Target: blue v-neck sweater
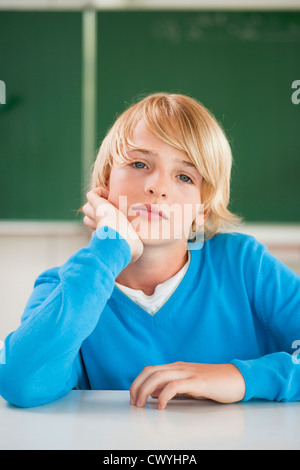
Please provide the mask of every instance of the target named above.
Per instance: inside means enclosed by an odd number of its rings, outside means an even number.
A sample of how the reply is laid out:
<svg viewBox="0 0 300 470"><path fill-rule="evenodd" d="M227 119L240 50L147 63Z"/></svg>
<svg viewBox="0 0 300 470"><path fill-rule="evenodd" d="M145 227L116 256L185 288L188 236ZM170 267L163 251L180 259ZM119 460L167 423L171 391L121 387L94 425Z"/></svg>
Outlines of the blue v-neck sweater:
<svg viewBox="0 0 300 470"><path fill-rule="evenodd" d="M233 363L243 375L246 386L245 400L256 398L285 401L300 399L300 293L300 277L269 253L266 248L251 236L240 234L219 234L208 240L200 250L192 250L189 268L176 290L157 313L152 316L136 304L115 286L115 279L131 259L129 244L119 234L106 227L94 233L88 245L72 255L64 265L46 270L36 280L18 329L6 338L0 366L0 394L8 401L22 407L42 405L66 394L73 388L90 389L127 389L145 366L170 363L178 361L202 363Z"/></svg>

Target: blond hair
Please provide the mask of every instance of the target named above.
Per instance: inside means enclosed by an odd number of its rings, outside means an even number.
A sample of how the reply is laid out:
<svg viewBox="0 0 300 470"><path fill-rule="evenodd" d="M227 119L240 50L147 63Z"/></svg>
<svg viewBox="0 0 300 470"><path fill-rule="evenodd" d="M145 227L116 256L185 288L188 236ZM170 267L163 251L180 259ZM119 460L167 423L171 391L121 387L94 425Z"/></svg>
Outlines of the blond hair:
<svg viewBox="0 0 300 470"><path fill-rule="evenodd" d="M156 93L145 97L131 106L121 114L107 133L101 145L91 171L90 190L99 186L106 187L109 180L111 168L114 163L121 163L128 159L127 150L135 147L131 140L133 132L139 120L143 119L144 124L149 131L163 141L186 154L196 167L203 178L201 188L201 201L208 216L205 221L204 230L205 239L211 238L215 233L226 231L237 226L241 222L241 218L228 210L230 190L230 179L232 163L232 155L230 146L224 132L212 114L201 104L196 99L180 94Z"/></svg>

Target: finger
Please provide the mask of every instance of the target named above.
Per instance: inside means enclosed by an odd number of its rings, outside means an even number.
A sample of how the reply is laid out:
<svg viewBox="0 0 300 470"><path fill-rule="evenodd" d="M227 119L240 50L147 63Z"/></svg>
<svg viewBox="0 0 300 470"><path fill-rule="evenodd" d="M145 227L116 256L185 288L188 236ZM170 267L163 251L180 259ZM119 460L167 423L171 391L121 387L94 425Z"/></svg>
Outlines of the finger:
<svg viewBox="0 0 300 470"><path fill-rule="evenodd" d="M159 395L163 389L163 387L159 387L151 393L151 397L154 398L158 398Z"/></svg>
<svg viewBox="0 0 300 470"><path fill-rule="evenodd" d="M94 191L91 191L87 193L87 199L92 208L95 212L95 215L99 217L103 217L107 216L112 215L115 213L115 209L113 205L105 198L102 197Z"/></svg>
<svg viewBox="0 0 300 470"><path fill-rule="evenodd" d="M136 405L143 407L146 403L149 395L151 395L158 388L162 388L166 386L169 382L178 380L183 379L188 377L188 372L183 370L170 369L168 370L160 370L153 373L140 387L137 394L136 399Z"/></svg>
<svg viewBox="0 0 300 470"><path fill-rule="evenodd" d="M100 196L94 191L89 191L86 195L87 199L91 206L95 208L100 201L99 200Z"/></svg>
<svg viewBox="0 0 300 470"><path fill-rule="evenodd" d="M177 395L189 395L190 385L191 380L187 380L186 379L182 380L176 380L172 381L167 384L166 385L161 392L158 397L158 404L157 408L161 410L165 408L168 402L169 401Z"/></svg>
<svg viewBox="0 0 300 470"><path fill-rule="evenodd" d="M131 402L135 403L138 391L143 382L151 375L155 372L160 370L164 370L172 368L175 364L176 366L180 363L173 363L171 364L166 364L155 366L146 366L141 372L135 379L132 383L130 388L130 392Z"/></svg>
<svg viewBox="0 0 300 470"><path fill-rule="evenodd" d="M108 199L109 195L109 191L105 188L101 187L97 187L90 190L88 194L92 192L93 193L96 195L106 199Z"/></svg>
<svg viewBox="0 0 300 470"><path fill-rule="evenodd" d="M165 387L160 387L152 393L151 392L151 397L155 399L157 399L159 395L162 391L164 388ZM187 393L179 393L175 395L178 397L178 396L188 398L194 398L191 394Z"/></svg>
<svg viewBox="0 0 300 470"><path fill-rule="evenodd" d="M86 196L89 203L90 203L93 205L99 203L99 198L105 199L107 201L109 192L105 188L99 187L97 187L87 192Z"/></svg>
<svg viewBox="0 0 300 470"><path fill-rule="evenodd" d="M85 216L83 220L83 221L85 225L93 230L96 230L96 225L95 221L87 216Z"/></svg>
<svg viewBox="0 0 300 470"><path fill-rule="evenodd" d="M187 364L183 362L173 362L175 363L161 364L163 365L153 366L146 366L141 372L135 379L132 383L130 389L130 393L131 399L134 403L135 401L138 390L142 384L151 375L156 371L174 369L181 369Z"/></svg>
<svg viewBox="0 0 300 470"><path fill-rule="evenodd" d="M82 208L82 211L85 215L91 219L95 218L94 217L94 210L90 203L87 202Z"/></svg>

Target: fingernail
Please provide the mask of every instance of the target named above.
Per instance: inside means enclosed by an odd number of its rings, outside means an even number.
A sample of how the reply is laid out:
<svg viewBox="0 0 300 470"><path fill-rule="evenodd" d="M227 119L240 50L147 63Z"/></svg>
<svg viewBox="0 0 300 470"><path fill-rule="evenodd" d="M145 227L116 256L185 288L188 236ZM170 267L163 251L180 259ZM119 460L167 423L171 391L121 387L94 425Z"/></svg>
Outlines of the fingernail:
<svg viewBox="0 0 300 470"><path fill-rule="evenodd" d="M141 406L142 404L141 400L139 399L137 399L136 404L136 406Z"/></svg>
<svg viewBox="0 0 300 470"><path fill-rule="evenodd" d="M130 399L130 404L133 405L135 404L135 402L132 396Z"/></svg>

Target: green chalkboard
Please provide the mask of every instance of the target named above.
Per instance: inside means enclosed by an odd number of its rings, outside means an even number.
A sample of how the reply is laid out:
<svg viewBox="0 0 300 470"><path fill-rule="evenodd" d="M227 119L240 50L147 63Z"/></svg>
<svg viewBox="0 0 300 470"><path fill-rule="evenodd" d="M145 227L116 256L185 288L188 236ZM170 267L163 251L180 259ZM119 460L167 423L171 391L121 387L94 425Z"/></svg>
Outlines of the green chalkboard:
<svg viewBox="0 0 300 470"><path fill-rule="evenodd" d="M234 164L232 175L232 186L231 209L244 216L246 221L286 222L300 222L300 106L292 103L292 82L300 77L300 12L158 11L144 11L110 12L98 12L98 46L99 50L98 73L99 86L98 99L98 143L103 137L106 130L121 111L139 97L152 92L163 91L187 94L197 99L211 110L223 126L232 145Z"/></svg>
<svg viewBox="0 0 300 470"><path fill-rule="evenodd" d="M184 93L199 100L213 112L224 128L232 145L234 160L232 179L231 209L244 216L246 221L300 222L300 105L292 104L292 82L300 79L300 12L162 11L97 11L98 28L97 101L97 139L95 153L108 128L125 108L137 99L149 93L160 91ZM83 192L82 161L82 12L35 12L1 11L0 16L0 79L6 83L6 105L0 104L0 219L73 220Z"/></svg>
<svg viewBox="0 0 300 470"><path fill-rule="evenodd" d="M80 169L81 149L81 12L0 12L0 79L6 83L6 104L0 106L0 219L43 219L72 220L80 203L81 191Z"/></svg>

